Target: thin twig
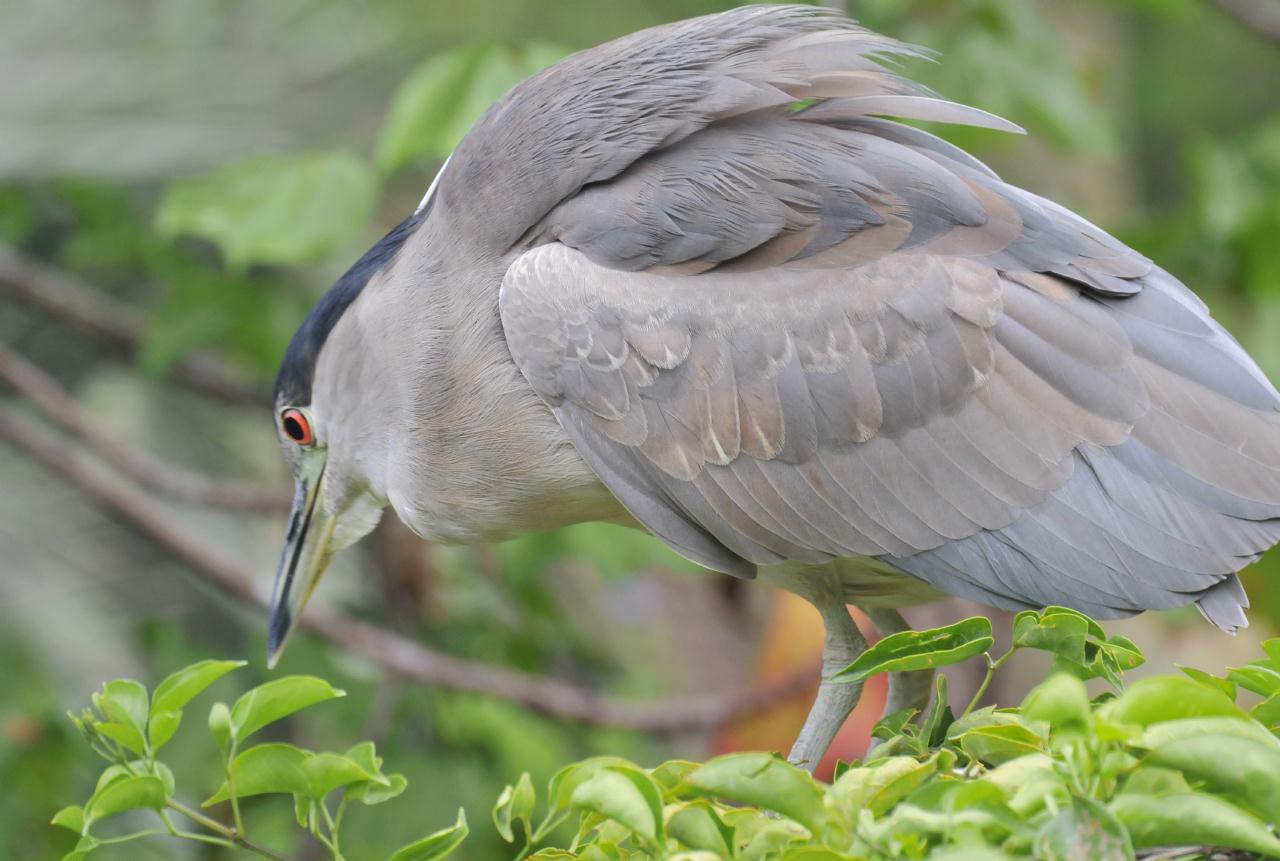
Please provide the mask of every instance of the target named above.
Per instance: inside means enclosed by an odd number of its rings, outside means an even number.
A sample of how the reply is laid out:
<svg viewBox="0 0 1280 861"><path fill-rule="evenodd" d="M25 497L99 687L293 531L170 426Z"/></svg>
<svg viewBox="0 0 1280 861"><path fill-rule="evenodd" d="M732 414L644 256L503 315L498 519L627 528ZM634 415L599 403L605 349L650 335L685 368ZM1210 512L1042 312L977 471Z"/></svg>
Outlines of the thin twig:
<svg viewBox="0 0 1280 861"><path fill-rule="evenodd" d="M6 345L0 342L0 379L32 401L49 420L78 437L95 453L116 469L146 489L174 499L207 506L254 512L276 513L288 510L290 500L287 493L245 483L221 481L164 461L145 451L124 443L102 429L58 382Z"/></svg>
<svg viewBox="0 0 1280 861"><path fill-rule="evenodd" d="M67 272L29 257L9 246L0 245L0 287L18 295L26 301L107 341L132 356L137 354L144 339L145 318L139 311L114 299ZM187 386L226 401L244 404L264 404L270 401L268 393L252 381L246 372L209 353L195 352L180 360L174 368L174 376Z"/></svg>
<svg viewBox="0 0 1280 861"><path fill-rule="evenodd" d="M301 621L302 627L393 674L448 689L480 693L515 702L535 711L563 719L661 734L706 730L763 710L805 689L817 676L817 666L756 689L691 697L673 701L629 702L608 697L568 683L450 656L408 639L349 618L310 611ZM193 571L242 604L264 609L266 605L249 572L214 552L174 524L138 492L113 481L79 451L14 408L0 404L0 436L116 512L139 531L188 564Z"/></svg>
<svg viewBox="0 0 1280 861"><path fill-rule="evenodd" d="M1218 8L1257 35L1269 40L1280 42L1280 3L1275 0L1211 0Z"/></svg>

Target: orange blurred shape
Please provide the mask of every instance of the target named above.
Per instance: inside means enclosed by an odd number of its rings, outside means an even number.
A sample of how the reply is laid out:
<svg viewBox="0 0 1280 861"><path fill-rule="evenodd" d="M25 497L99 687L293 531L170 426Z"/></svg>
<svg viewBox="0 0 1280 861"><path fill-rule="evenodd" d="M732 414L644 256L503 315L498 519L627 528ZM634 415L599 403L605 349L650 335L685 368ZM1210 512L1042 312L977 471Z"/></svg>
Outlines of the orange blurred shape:
<svg viewBox="0 0 1280 861"><path fill-rule="evenodd" d="M817 668L821 660L824 632L820 616L809 602L788 592L777 590L772 603L772 613L760 642L759 655L752 678L756 685L784 679L810 666L815 670L812 686L754 715L726 724L713 736L710 754L716 755L742 750L762 750L787 752L797 736L817 692L819 682ZM871 730L880 718L887 694L887 676L880 675L868 680L858 706L837 735L816 773L820 779L830 780L837 760L847 761L861 758L867 750ZM866 616L854 608L850 608L851 615L862 631L875 632Z"/></svg>

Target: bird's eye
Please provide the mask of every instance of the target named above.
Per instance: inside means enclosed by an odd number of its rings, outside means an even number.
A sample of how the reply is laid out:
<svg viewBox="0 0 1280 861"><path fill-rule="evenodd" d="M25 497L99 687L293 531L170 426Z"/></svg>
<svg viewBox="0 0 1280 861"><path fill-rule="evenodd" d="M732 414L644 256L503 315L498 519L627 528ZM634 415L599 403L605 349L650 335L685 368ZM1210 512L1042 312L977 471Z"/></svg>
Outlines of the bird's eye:
<svg viewBox="0 0 1280 861"><path fill-rule="evenodd" d="M300 410L291 408L283 411L281 415L281 425L286 436L299 445L308 446L313 444L315 440L314 434L309 418Z"/></svg>

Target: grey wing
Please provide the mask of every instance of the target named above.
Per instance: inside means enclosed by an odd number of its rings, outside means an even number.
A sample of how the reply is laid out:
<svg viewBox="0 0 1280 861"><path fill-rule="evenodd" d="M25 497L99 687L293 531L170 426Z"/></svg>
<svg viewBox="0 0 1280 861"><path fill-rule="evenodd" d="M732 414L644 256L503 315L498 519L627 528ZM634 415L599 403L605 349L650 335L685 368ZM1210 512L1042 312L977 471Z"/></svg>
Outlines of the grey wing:
<svg viewBox="0 0 1280 861"><path fill-rule="evenodd" d="M1244 597L1234 573L1280 538L1280 395L1185 287L1098 229L1051 203L1008 186L971 158L924 132L867 114L983 122L957 105L895 93L827 100L805 111L766 110L712 124L563 202L529 232L503 283L499 310L511 354L537 393L550 405L584 459L637 518L674 548L709 567L749 577L757 565L875 555L945 591L1003 606L1070 605L1103 617L1199 601L1208 616L1223 628L1242 624Z"/></svg>

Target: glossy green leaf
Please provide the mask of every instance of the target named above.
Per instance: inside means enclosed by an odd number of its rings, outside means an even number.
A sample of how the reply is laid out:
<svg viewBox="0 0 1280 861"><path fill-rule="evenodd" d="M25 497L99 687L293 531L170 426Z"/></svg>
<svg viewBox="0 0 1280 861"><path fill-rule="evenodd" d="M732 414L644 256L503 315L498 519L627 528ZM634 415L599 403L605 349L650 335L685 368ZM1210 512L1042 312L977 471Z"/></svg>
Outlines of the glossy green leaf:
<svg viewBox="0 0 1280 861"><path fill-rule="evenodd" d="M372 168L358 156L344 151L330 151L301 156L262 155L229 164L208 175L175 181L167 189L159 205L155 230L167 237L186 235L202 237L218 247L232 268L242 269L254 264L301 265L316 263L357 241L368 224L377 198L378 180Z"/></svg>
<svg viewBox="0 0 1280 861"><path fill-rule="evenodd" d="M1172 741L1155 748L1143 759L1143 763L1178 770L1191 782L1252 812L1268 824L1280 826L1280 751L1274 745L1235 735L1206 735Z"/></svg>
<svg viewBox="0 0 1280 861"><path fill-rule="evenodd" d="M831 681L847 683L858 682L878 673L912 671L954 664L987 651L993 643L991 623L984 617L972 617L948 626L922 631L903 631L884 638L863 653L850 665L833 676Z"/></svg>
<svg viewBox="0 0 1280 861"><path fill-rule="evenodd" d="M344 696L346 692L333 688L327 681L311 676L289 676L267 682L252 689L240 697L230 711L230 727L232 736L237 742L241 742L262 727L316 704Z"/></svg>
<svg viewBox="0 0 1280 861"><path fill-rule="evenodd" d="M96 792L85 805L84 818L86 828L104 818L131 810L142 809L160 810L164 806L166 798L163 783L157 777L136 775L114 780Z"/></svg>
<svg viewBox="0 0 1280 861"><path fill-rule="evenodd" d="M1244 712L1225 694L1183 676L1164 675L1143 679L1131 685L1123 694L1101 707L1100 712L1107 720L1144 726L1183 718L1217 716L1244 717Z"/></svg>
<svg viewBox="0 0 1280 861"><path fill-rule="evenodd" d="M605 755L586 759L560 769L551 779L548 786L548 807L553 810L563 810L569 808L573 791L583 782L588 779L598 770L611 766L635 768L634 764L620 757Z"/></svg>
<svg viewBox="0 0 1280 861"><path fill-rule="evenodd" d="M140 755L145 752L145 743L143 733L136 727L117 722L101 722L94 725L94 731L100 735L113 740L132 753Z"/></svg>
<svg viewBox="0 0 1280 861"><path fill-rule="evenodd" d="M1207 794L1193 792L1156 798L1129 793L1118 795L1109 805L1113 814L1128 830L1135 849L1174 845L1200 845L1228 847L1280 857L1280 841L1263 822L1226 801Z"/></svg>
<svg viewBox="0 0 1280 861"><path fill-rule="evenodd" d="M151 699L152 712L168 712L179 711L192 699L228 672L246 665L245 661L228 661L206 660L188 666L169 675L156 687Z"/></svg>
<svg viewBox="0 0 1280 861"><path fill-rule="evenodd" d="M531 822L536 801L536 793L529 775L526 771L520 777L515 785L507 785L499 797L492 810L492 817L497 830L506 842L514 842L515 838L512 826L513 822L523 823L525 837L530 837L533 833Z"/></svg>
<svg viewBox="0 0 1280 861"><path fill-rule="evenodd" d="M231 763L229 781L224 783L215 794L203 803L206 807L229 799L233 794L239 798L272 793L295 794L311 797L311 781L304 764L313 754L292 745L281 743L269 743L255 746L238 754Z"/></svg>
<svg viewBox="0 0 1280 861"><path fill-rule="evenodd" d="M301 764L309 787L308 796L319 800L335 789L353 784L372 782L389 786L389 780L376 772L367 771L349 757L335 753L323 752L310 755Z"/></svg>
<svg viewBox="0 0 1280 861"><path fill-rule="evenodd" d="M651 776L664 792L664 797L671 799L678 797L675 792L685 781L688 775L700 767L699 763L686 760L668 760L650 771Z"/></svg>
<svg viewBox="0 0 1280 861"><path fill-rule="evenodd" d="M658 843L664 839L661 792L652 779L638 769L616 766L610 766L598 770L574 789L569 804L577 809L590 811L620 824L651 844Z"/></svg>
<svg viewBox="0 0 1280 861"><path fill-rule="evenodd" d="M469 833L464 810L460 808L455 825L449 828L438 831L420 840L401 848L390 857L389 861L436 861L447 857L465 840Z"/></svg>
<svg viewBox="0 0 1280 861"><path fill-rule="evenodd" d="M358 800L368 806L379 804L395 798L402 794L407 787L407 779L403 774L393 773L384 776L386 782L368 781L351 785L346 789L346 795L353 800Z"/></svg>
<svg viewBox="0 0 1280 861"><path fill-rule="evenodd" d="M1108 809L1092 799L1073 797L1071 806L1062 810L1042 827L1036 839L1035 856L1038 861L1134 861L1135 853L1126 830Z"/></svg>
<svg viewBox="0 0 1280 861"><path fill-rule="evenodd" d="M83 808L79 806L68 806L58 811L52 819L51 824L65 828L77 833L82 833L85 828L85 813Z"/></svg>
<svg viewBox="0 0 1280 861"><path fill-rule="evenodd" d="M1018 647L1047 651L1073 663L1081 665L1086 663L1085 648L1086 639L1091 635L1098 639L1105 639L1105 633L1097 624L1083 614L1062 607L1050 607L1039 613L1032 611L1023 611L1016 616L1013 627L1013 644Z"/></svg>
<svg viewBox="0 0 1280 861"><path fill-rule="evenodd" d="M686 784L704 794L743 804L756 805L783 815L799 823L815 833L820 830L824 814L823 792L810 774L771 754L759 753L738 753L712 759L688 777Z"/></svg>

